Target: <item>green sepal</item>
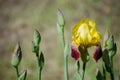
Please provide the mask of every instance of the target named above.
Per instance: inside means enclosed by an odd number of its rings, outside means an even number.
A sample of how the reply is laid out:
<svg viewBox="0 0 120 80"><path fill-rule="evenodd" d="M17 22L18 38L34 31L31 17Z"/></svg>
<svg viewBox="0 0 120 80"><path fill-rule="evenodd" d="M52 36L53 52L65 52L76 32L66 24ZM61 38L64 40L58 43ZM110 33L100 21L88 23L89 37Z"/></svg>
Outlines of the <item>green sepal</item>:
<svg viewBox="0 0 120 80"><path fill-rule="evenodd" d="M100 70L97 70L96 79L99 80L104 80L102 73L101 74Z"/></svg>
<svg viewBox="0 0 120 80"><path fill-rule="evenodd" d="M27 70L24 70L20 75L18 79L19 80L26 80L27 72Z"/></svg>
<svg viewBox="0 0 120 80"><path fill-rule="evenodd" d="M44 56L42 52L41 53L39 59L41 71L43 69L44 65Z"/></svg>

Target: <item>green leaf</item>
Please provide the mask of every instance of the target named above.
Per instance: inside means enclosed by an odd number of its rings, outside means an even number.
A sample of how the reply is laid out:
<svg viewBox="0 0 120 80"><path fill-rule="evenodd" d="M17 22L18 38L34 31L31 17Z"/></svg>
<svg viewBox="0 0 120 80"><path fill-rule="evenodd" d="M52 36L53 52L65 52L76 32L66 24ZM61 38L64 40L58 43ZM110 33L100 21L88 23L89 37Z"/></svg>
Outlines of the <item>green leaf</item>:
<svg viewBox="0 0 120 80"><path fill-rule="evenodd" d="M43 69L44 65L44 56L42 52L41 52L39 60L40 60L40 65L41 71Z"/></svg>
<svg viewBox="0 0 120 80"><path fill-rule="evenodd" d="M103 53L102 57L105 64L105 70L108 72L110 72L111 68L110 66L109 53L107 49L106 48L103 52Z"/></svg>
<svg viewBox="0 0 120 80"><path fill-rule="evenodd" d="M18 79L19 80L26 80L27 72L27 70L24 70L20 75Z"/></svg>
<svg viewBox="0 0 120 80"><path fill-rule="evenodd" d="M80 69L80 61L76 61L76 64L75 65L78 72Z"/></svg>

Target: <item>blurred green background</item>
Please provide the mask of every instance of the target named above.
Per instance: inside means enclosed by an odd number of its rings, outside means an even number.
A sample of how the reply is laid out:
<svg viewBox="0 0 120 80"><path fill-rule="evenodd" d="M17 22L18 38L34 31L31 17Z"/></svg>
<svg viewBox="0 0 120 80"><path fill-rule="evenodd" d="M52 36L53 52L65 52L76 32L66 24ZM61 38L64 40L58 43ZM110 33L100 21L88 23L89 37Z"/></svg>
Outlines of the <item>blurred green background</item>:
<svg viewBox="0 0 120 80"><path fill-rule="evenodd" d="M11 58L14 48L18 41L20 42L22 49L23 53L23 57L19 67L20 72L24 69L28 70L27 80L37 80L37 73L36 58L34 53L32 53L31 48L31 44L33 36L33 33L34 29L38 29L40 32L42 36L41 46L41 50L44 52L45 60L45 66L43 70L42 76L42 80L62 80L64 79L63 72L63 54L61 42L60 38L57 32L56 23L57 17L56 12L57 14L57 10L59 7L62 11L64 15L66 21L65 32L66 42L67 40L70 44L71 42L71 31L74 25L80 20L85 17L92 19L96 21L97 27L97 28L102 34L104 37L105 30L106 28L110 30L113 34L114 35L118 50L117 54L114 58L114 63L116 80L118 80L118 74L120 74L120 49L119 51L120 43L120 1L118 0L0 0L0 80L15 80L15 72L14 68L10 65ZM86 70L85 80L95 80L96 68L102 67L101 66L101 60L99 60L97 64L92 58L92 52L94 51L91 51L91 58L87 66L87 72ZM69 55L69 70L70 80L75 80L74 73L74 61Z"/></svg>

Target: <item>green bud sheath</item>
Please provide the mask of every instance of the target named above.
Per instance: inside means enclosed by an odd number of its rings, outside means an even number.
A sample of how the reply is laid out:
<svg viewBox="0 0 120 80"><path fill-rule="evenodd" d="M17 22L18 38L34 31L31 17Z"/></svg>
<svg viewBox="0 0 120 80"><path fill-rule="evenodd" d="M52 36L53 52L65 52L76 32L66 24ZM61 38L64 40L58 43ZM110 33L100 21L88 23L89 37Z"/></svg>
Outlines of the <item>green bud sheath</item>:
<svg viewBox="0 0 120 80"><path fill-rule="evenodd" d="M114 39L113 35L110 35L109 39L107 41L107 49L110 50L114 48Z"/></svg>
<svg viewBox="0 0 120 80"><path fill-rule="evenodd" d="M115 42L113 49L109 51L109 55L112 59L113 57L113 55L114 57L117 51L117 47Z"/></svg>
<svg viewBox="0 0 120 80"><path fill-rule="evenodd" d="M103 80L103 76L101 72L99 71L101 70L97 70L96 79L99 80Z"/></svg>
<svg viewBox="0 0 120 80"><path fill-rule="evenodd" d="M41 38L40 34L38 30L35 30L34 33L33 38L35 39L33 40L36 46L39 46L41 39Z"/></svg>
<svg viewBox="0 0 120 80"><path fill-rule="evenodd" d="M39 58L40 62L40 66L41 70L43 69L44 65L44 56L42 52L41 53Z"/></svg>
<svg viewBox="0 0 120 80"><path fill-rule="evenodd" d="M27 70L24 70L20 75L18 79L19 80L26 80L27 72Z"/></svg>
<svg viewBox="0 0 120 80"><path fill-rule="evenodd" d="M18 43L15 49L14 53L12 57L11 63L14 67L18 66L20 62L22 57L22 53L21 48L19 44Z"/></svg>
<svg viewBox="0 0 120 80"><path fill-rule="evenodd" d="M109 55L112 59L113 57L116 53L117 49L116 42L115 44L113 35L111 35L108 40L107 42L107 46L106 46L109 52Z"/></svg>
<svg viewBox="0 0 120 80"><path fill-rule="evenodd" d="M32 40L32 52L37 53L38 53L39 49L39 46L36 46L34 42Z"/></svg>

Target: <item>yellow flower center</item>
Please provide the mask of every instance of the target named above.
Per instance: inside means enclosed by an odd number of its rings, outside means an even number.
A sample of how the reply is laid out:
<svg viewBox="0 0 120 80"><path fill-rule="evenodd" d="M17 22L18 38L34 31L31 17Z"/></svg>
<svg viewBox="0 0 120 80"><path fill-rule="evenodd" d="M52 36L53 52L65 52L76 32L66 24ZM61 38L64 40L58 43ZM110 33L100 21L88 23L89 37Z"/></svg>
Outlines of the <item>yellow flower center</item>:
<svg viewBox="0 0 120 80"><path fill-rule="evenodd" d="M101 37L100 33L96 30L96 26L95 22L86 18L82 19L78 24L76 24L72 31L72 35L73 43L78 45L81 46L87 46L85 47L93 46L99 44Z"/></svg>

